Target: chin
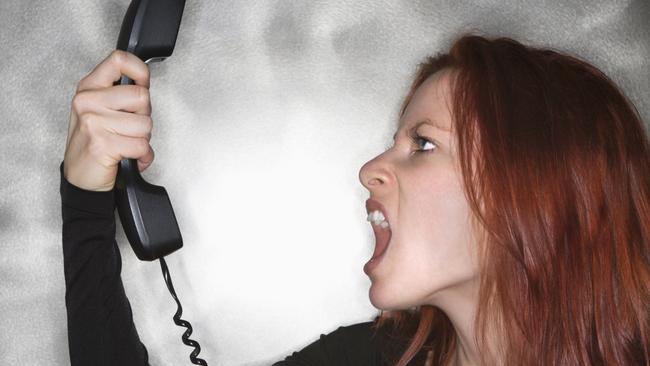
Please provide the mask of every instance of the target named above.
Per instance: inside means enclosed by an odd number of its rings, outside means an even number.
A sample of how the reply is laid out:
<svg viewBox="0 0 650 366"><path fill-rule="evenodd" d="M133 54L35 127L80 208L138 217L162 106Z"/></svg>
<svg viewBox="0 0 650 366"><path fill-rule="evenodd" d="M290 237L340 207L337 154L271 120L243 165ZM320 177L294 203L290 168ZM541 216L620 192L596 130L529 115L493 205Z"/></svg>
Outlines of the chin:
<svg viewBox="0 0 650 366"><path fill-rule="evenodd" d="M386 287L383 288L376 283L370 286L369 295L369 299L372 305L379 310L389 311L396 310L403 310L414 306L405 301L404 294L396 291L389 291Z"/></svg>

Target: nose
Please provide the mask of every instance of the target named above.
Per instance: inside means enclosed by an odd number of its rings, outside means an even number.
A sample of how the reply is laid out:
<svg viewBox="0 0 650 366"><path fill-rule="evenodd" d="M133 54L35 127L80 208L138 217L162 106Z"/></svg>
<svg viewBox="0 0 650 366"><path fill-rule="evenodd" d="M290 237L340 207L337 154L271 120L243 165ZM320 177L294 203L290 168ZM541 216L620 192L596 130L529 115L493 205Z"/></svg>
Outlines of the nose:
<svg viewBox="0 0 650 366"><path fill-rule="evenodd" d="M389 184L392 176L389 169L388 164L385 159L385 154L381 154L366 163L361 167L359 174L359 179L362 185L373 195L378 195L381 190L386 188Z"/></svg>

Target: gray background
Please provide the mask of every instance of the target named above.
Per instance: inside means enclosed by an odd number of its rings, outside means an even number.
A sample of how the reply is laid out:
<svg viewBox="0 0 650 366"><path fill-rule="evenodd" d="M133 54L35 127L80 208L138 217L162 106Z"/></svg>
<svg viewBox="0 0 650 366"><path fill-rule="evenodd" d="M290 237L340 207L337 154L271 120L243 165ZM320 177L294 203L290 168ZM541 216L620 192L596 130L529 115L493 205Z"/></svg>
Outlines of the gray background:
<svg viewBox="0 0 650 366"><path fill-rule="evenodd" d="M174 284L203 352L199 355L213 365L264 365L290 354L339 326L370 320L378 312L368 301L369 280L361 270L374 249L374 237L363 207L368 194L357 179L361 165L388 147L397 122L397 110L418 64L426 55L449 49L449 42L460 32L473 31L489 36L507 35L531 45L548 46L587 59L615 80L634 103L647 123L649 115L649 4L646 0L632 1L436 1L188 1L173 56L163 63L150 65L154 128L151 143L157 154L154 163L143 175L147 181L165 186L170 194L186 247L167 258ZM0 101L2 173L0 177L1 276L0 364L64 365L69 362L65 311L58 165L63 157L71 100L78 82L113 50L128 0L94 1L34 1L4 0L0 2L0 73L4 94ZM170 320L177 307L167 290L157 262L140 262L133 254L118 222L117 238L123 257L123 279L141 338L150 351L152 365L188 364L189 349L180 342L182 330Z"/></svg>

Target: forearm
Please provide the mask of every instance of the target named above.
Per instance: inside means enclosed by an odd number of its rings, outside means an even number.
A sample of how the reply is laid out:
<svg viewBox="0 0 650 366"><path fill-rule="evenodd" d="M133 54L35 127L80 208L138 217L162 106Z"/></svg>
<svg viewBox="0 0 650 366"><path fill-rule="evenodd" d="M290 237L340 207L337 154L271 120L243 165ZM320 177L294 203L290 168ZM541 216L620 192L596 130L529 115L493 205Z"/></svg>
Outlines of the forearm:
<svg viewBox="0 0 650 366"><path fill-rule="evenodd" d="M148 365L148 357L146 349L140 340L133 322L132 311L121 280L121 256L115 240L114 192L94 192L82 190L66 181L61 170L62 228L62 236L66 290L65 298L67 311L69 350L72 365Z"/></svg>

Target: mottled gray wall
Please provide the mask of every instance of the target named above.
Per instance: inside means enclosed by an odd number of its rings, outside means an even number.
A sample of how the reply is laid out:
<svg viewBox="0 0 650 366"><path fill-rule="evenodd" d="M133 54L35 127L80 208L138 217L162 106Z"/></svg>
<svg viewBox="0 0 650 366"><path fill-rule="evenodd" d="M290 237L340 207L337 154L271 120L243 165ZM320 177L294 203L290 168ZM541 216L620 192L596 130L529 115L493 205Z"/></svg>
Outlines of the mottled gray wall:
<svg viewBox="0 0 650 366"><path fill-rule="evenodd" d="M184 308L184 317L191 321L203 349L200 356L218 365L265 365L297 350L339 326L370 320L376 312L367 298L370 283L361 268L371 255L374 239L363 208L368 194L357 179L361 165L387 147L395 127L397 111L415 67L427 54L448 49L450 39L461 32L476 31L489 36L506 35L532 45L553 47L585 58L610 75L634 102L646 122L650 121L650 78L648 74L650 43L648 1L500 1L248 1L188 1L173 57L150 68L154 127L151 143L157 153L155 162L144 174L146 180L165 186L170 194L186 247L168 257L171 274ZM2 171L0 178L1 276L0 364L61 365L69 363L65 312L58 166L63 157L71 100L78 81L113 50L128 0L96 1L0 1L0 74L4 94L0 100ZM189 348L180 343L181 330L171 322L176 307L166 288L157 262L139 262L132 252L118 222L118 240L123 256L123 279L141 338L150 351L152 365L188 364Z"/></svg>

